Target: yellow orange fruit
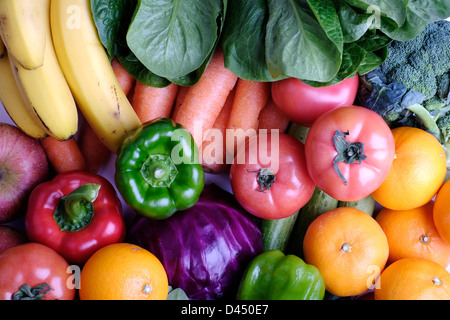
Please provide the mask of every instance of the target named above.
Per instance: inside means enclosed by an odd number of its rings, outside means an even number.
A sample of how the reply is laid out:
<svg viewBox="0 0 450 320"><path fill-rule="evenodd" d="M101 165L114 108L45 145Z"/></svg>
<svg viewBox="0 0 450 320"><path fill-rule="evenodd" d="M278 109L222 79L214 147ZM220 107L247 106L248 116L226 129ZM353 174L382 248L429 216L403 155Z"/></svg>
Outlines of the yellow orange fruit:
<svg viewBox="0 0 450 320"><path fill-rule="evenodd" d="M81 271L80 286L79 294L81 300L163 300L167 298L168 292L168 280L166 272L162 264L151 252L136 245L125 243L116 243L104 247L95 252L88 260Z"/></svg>
<svg viewBox="0 0 450 320"><path fill-rule="evenodd" d="M325 281L327 291L338 296L352 296L362 294L373 286L376 279L384 268L388 258L389 251L387 238L378 223L368 214L360 210L349 207L339 207L322 214L314 220L308 228L304 238L303 246L305 261L316 266L321 273Z"/></svg>
<svg viewBox="0 0 450 320"><path fill-rule="evenodd" d="M387 267L382 273L375 287L374 296L376 300L450 300L450 275L442 266L435 262L420 258L405 258L396 261Z"/></svg>
<svg viewBox="0 0 450 320"><path fill-rule="evenodd" d="M400 127L392 130L394 138L396 155L391 168L387 176L381 185L376 191L372 193L373 198L384 207L395 210L405 210L415 208L423 205L430 201L436 194L443 182L446 174L446 157L444 149L436 138L431 134L421 129L410 127Z"/></svg>

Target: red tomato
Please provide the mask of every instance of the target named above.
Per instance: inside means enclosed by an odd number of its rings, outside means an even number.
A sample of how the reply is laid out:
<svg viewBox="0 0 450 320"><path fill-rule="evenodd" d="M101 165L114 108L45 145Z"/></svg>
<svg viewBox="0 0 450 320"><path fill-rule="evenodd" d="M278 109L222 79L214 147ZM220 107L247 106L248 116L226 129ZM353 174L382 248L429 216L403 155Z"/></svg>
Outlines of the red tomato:
<svg viewBox="0 0 450 320"><path fill-rule="evenodd" d="M357 93L359 82L358 74L355 76L344 80L337 84L323 87L312 87L295 78L290 78L277 81L272 83L272 98L275 103L293 122L309 127L319 116L328 111L339 107L353 105Z"/></svg>
<svg viewBox="0 0 450 320"><path fill-rule="evenodd" d="M319 117L310 128L305 143L305 151L308 171L316 186L334 198L343 201L356 201L370 194L381 185L391 167L395 154L394 138L390 129L382 118L371 110L357 106L350 106L332 110Z"/></svg>
<svg viewBox="0 0 450 320"><path fill-rule="evenodd" d="M278 219L290 216L300 209L312 196L315 186L308 174L305 159L304 145L298 140L293 137L283 133L277 134L273 133L263 134L259 133L248 140L243 147L239 148L230 170L230 177L232 190L236 198L243 208L255 216L266 219Z"/></svg>
<svg viewBox="0 0 450 320"><path fill-rule="evenodd" d="M44 245L37 243L28 243L16 246L7 249L0 254L0 300L11 300L14 293L18 292L20 287L25 284L33 288L39 285L46 284L51 288L40 298L44 300L73 300L75 295L75 288L69 288L67 279L73 274L67 271L69 265L66 260L52 249ZM45 293L45 290L40 292Z"/></svg>

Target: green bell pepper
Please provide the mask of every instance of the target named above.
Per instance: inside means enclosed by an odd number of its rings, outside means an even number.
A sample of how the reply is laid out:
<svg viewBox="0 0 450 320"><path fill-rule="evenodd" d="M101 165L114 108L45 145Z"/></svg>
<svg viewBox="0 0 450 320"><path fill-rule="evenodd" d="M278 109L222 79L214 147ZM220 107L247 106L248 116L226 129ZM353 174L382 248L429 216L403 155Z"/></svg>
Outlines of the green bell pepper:
<svg viewBox="0 0 450 320"><path fill-rule="evenodd" d="M262 253L255 257L248 266L239 286L237 296L237 300L322 300L325 293L325 283L323 278L319 271L315 266L307 264L300 258L294 255L286 255L278 249L274 249Z"/></svg>
<svg viewBox="0 0 450 320"><path fill-rule="evenodd" d="M144 124L126 135L119 147L116 162L115 179L116 185L125 202L138 213L146 217L157 219L164 219L169 217L177 211L189 208L196 203L204 187L205 177L202 167L198 160L198 149L190 133L180 125L175 123L169 118L159 118Z"/></svg>

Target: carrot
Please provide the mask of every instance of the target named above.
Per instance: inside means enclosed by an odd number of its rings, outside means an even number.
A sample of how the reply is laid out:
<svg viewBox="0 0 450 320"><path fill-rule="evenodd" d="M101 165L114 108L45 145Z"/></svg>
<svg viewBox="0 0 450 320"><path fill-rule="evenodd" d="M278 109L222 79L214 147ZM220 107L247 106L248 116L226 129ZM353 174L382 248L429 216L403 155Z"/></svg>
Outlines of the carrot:
<svg viewBox="0 0 450 320"><path fill-rule="evenodd" d="M233 89L228 96L213 126L217 131L213 131L218 135L216 135L211 132L206 132L201 146L202 154L202 165L205 172L212 173L219 173L225 171L230 165L226 160L226 131L230 114L234 99L235 94L235 90ZM215 140L215 139L223 138L221 142Z"/></svg>
<svg viewBox="0 0 450 320"><path fill-rule="evenodd" d="M236 85L236 92L228 124L228 129L235 130L242 129L244 133L251 134L252 132L246 130L254 130L255 134L258 127L258 122L259 114L266 104L270 95L270 83L266 82L250 81L239 78ZM243 142L244 135L235 131L236 143L227 143L227 152L232 153L236 152L237 147Z"/></svg>
<svg viewBox="0 0 450 320"><path fill-rule="evenodd" d="M171 116L174 120L184 100L189 89L189 87L187 86L180 86L178 92L177 91L177 96L175 102L175 104L172 111L172 115Z"/></svg>
<svg viewBox="0 0 450 320"><path fill-rule="evenodd" d="M230 92L236 84L237 78L232 72L225 68L222 48L218 48L215 52L211 60L200 79L194 86L190 87L178 112L173 120L182 125L191 133L196 144L200 148L202 142L203 132L213 127L214 123L222 108Z"/></svg>
<svg viewBox="0 0 450 320"><path fill-rule="evenodd" d="M132 105L135 111L142 123L161 117L171 117L172 109L176 99L179 86L173 83L165 87L159 88L148 86L137 81L135 85L132 101Z"/></svg>
<svg viewBox="0 0 450 320"><path fill-rule="evenodd" d="M40 140L40 141L50 163L57 173L75 170L86 170L86 163L78 144L74 136L64 141L60 141L50 136Z"/></svg>
<svg viewBox="0 0 450 320"><path fill-rule="evenodd" d="M135 80L120 63L117 59L116 56L111 62L112 67L117 79L118 80L121 87L125 94L126 96L130 92L133 87L135 83Z"/></svg>
<svg viewBox="0 0 450 320"><path fill-rule="evenodd" d="M265 129L269 130L276 129L281 132L285 132L288 126L289 122L289 118L276 106L271 97L270 96L264 108L261 111L259 116L258 129Z"/></svg>
<svg viewBox="0 0 450 320"><path fill-rule="evenodd" d="M81 128L78 140L81 152L82 153L86 163L86 170L94 173L98 173L102 167L110 157L111 152L95 133L91 126L86 122Z"/></svg>

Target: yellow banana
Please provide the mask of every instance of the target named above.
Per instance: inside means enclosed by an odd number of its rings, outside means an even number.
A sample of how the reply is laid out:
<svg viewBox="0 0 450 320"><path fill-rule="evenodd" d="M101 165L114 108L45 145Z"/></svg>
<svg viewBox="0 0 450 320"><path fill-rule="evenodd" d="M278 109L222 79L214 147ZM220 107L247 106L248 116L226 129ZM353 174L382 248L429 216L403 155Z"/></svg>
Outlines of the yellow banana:
<svg viewBox="0 0 450 320"><path fill-rule="evenodd" d="M42 4L47 0L0 0L0 34L4 42L10 53L24 69L34 69L42 65L44 58L45 45L47 40L45 30L45 25L41 22L45 21L46 13Z"/></svg>
<svg viewBox="0 0 450 320"><path fill-rule="evenodd" d="M76 103L62 71L60 67L52 41L50 26L50 0L38 0L46 14L42 16L42 23L45 27L45 33L47 40L45 46L45 51L43 63L40 67L31 70L25 68L14 58L10 57L12 69L24 99L29 107L29 111L34 119L44 127L49 135L59 140L66 140L76 133L78 129L78 113Z"/></svg>
<svg viewBox="0 0 450 320"><path fill-rule="evenodd" d="M59 61L79 108L87 121L99 137L112 152L116 152L121 141L125 134L141 125L140 121L118 82L104 48L101 43L91 13L89 0L53 0L51 4L51 21L53 40Z"/></svg>
<svg viewBox="0 0 450 320"><path fill-rule="evenodd" d="M0 99L5 109L13 122L29 136L40 139L43 138L47 135L45 129L36 122L31 115L18 87L12 71L7 52L5 50L0 56L0 77L1 81L0 90ZM0 40L0 47L4 46Z"/></svg>

